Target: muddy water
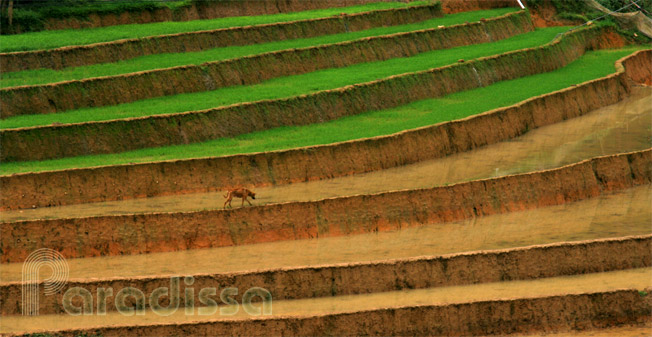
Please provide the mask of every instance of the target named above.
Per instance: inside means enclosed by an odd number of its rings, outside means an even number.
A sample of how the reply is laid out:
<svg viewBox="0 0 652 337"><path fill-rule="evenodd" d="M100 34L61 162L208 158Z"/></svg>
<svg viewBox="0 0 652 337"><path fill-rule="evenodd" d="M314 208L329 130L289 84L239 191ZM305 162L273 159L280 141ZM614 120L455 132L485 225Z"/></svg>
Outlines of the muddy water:
<svg viewBox="0 0 652 337"><path fill-rule="evenodd" d="M628 288L643 289L651 285L652 268L644 268L623 271L522 281L501 282L462 286L436 288L357 295L295 300L279 301L272 302L272 316L300 316L355 311L404 306L458 303L498 299L526 298L564 294L574 294L586 292L597 292ZM173 312L167 317L159 316L148 310L141 316L124 316L116 312L108 313L104 316L45 315L32 317L24 316L4 316L0 332L6 333L10 332L82 328L113 325L139 325L157 323L188 322L192 321L243 318L251 317L240 308L235 316L220 315L219 311L211 315L198 315L198 308L194 308L194 315L186 315L183 309Z"/></svg>
<svg viewBox="0 0 652 337"><path fill-rule="evenodd" d="M613 194L564 205L489 216L455 222L408 228L397 231L305 240L283 241L260 244L140 255L69 259L70 278L84 278L127 277L153 275L186 275L200 273L219 273L298 266L368 261L443 254L478 250L507 248L564 241L574 241L652 233L652 186L642 186ZM21 280L22 263L0 264L0 279L5 282Z"/></svg>
<svg viewBox="0 0 652 337"><path fill-rule="evenodd" d="M364 174L312 182L256 189L257 197L255 204L263 204L296 201L306 201L341 196L382 192L394 190L430 187L470 180L558 167L592 157L646 149L650 147L652 131L652 87L636 88L634 95L618 104L594 111L584 116L534 130L516 139L440 159L427 161L412 165ZM86 204L5 212L0 212L0 221L11 221L33 219L72 217L150 212L173 212L220 208L224 200L221 192ZM238 200L233 205L240 205Z"/></svg>

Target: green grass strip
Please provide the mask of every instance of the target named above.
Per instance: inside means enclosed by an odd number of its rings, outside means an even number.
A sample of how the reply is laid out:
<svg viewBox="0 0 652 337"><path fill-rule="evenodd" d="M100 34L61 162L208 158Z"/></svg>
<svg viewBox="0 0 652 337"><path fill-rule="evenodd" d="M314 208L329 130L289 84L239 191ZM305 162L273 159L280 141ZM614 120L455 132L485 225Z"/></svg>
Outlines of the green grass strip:
<svg viewBox="0 0 652 337"><path fill-rule="evenodd" d="M43 69L6 73L0 74L0 88L24 85L33 85L105 76L112 76L148 70L167 68L186 65L197 65L208 62L238 58L246 56L294 48L300 48L344 42L369 37L421 30L438 27L440 25L448 26L470 22L475 22L483 18L497 17L518 10L514 8L497 9L459 13L416 23L404 25L374 28L361 31L339 34L328 35L311 38L287 40L255 45L224 47L198 52L158 54L144 56L119 62L67 68L61 70Z"/></svg>
<svg viewBox="0 0 652 337"><path fill-rule="evenodd" d="M234 138L224 138L201 143L145 149L115 154L84 156L44 161L22 162L13 162L0 164L0 174L4 175L21 172L31 172L158 161L165 160L209 157L287 149L306 146L325 144L390 134L401 131L466 117L501 107L508 106L532 97L569 87L586 81L602 77L614 72L614 63L619 59L645 47L631 47L617 50L604 50L589 52L579 59L565 67L554 71L502 82L490 86L452 94L441 98L422 100L396 108L366 113L320 124L294 127L283 127L238 136Z"/></svg>
<svg viewBox="0 0 652 337"><path fill-rule="evenodd" d="M455 63L460 58L468 60L502 53L510 51L539 46L551 41L558 32L567 31L568 27L550 27L496 42L433 51L419 54L413 57L392 59L384 61L358 64L349 67L328 69L305 74L272 79L255 85L226 87L217 90L160 97L112 106L79 109L55 114L20 115L0 121L0 129L45 125L56 123L74 123L92 121L97 121L171 113L201 110L244 102L285 98L322 91L375 80L398 74L420 71Z"/></svg>
<svg viewBox="0 0 652 337"><path fill-rule="evenodd" d="M0 52L22 51L50 49L66 46L81 45L119 40L161 35L244 26L265 24L322 18L344 13L349 14L388 9L411 7L431 3L428 1L419 1L410 3L394 2L381 2L347 7L333 8L269 15L230 17L206 20L199 20L179 22L163 22L159 23L122 25L96 28L57 30L36 32L13 35L4 35L0 37Z"/></svg>

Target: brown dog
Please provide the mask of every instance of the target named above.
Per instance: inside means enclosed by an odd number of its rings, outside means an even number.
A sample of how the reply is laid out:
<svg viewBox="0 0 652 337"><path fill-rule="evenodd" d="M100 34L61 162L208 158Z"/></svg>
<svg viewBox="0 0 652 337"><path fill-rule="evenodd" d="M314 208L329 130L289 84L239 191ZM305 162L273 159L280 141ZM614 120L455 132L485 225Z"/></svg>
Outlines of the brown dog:
<svg viewBox="0 0 652 337"><path fill-rule="evenodd" d="M227 199L224 204L224 209L226 208L227 202L232 209L232 207L231 202L234 197L238 198L242 198L242 202L241 207L244 205L244 201L246 201L251 205L252 205L250 201L246 198L250 197L255 200L255 193L248 189L244 188L238 188L234 189L228 190L227 194L223 197L227 198Z"/></svg>

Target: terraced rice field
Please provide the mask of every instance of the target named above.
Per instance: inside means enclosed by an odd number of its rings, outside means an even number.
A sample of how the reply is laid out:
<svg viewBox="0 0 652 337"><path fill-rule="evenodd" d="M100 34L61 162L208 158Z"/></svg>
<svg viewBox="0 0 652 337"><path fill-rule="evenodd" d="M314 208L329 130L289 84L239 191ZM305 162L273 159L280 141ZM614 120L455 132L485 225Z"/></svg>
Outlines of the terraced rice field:
<svg viewBox="0 0 652 337"><path fill-rule="evenodd" d="M331 16L345 14L351 14L388 9L402 8L427 4L424 0L406 3L396 2L382 2L370 3L362 5L338 8L330 8L299 12L292 12L269 15L227 17L208 20L198 20L183 22L167 22L147 24L112 26L95 29L67 30L59 30L20 34L5 37L0 51L4 52L38 50L44 50L70 46L83 45L127 39L201 31L212 30L224 28L271 24L325 18Z"/></svg>
<svg viewBox="0 0 652 337"><path fill-rule="evenodd" d="M63 336L198 335L648 335L652 316L652 208L652 49L630 44L611 27L599 24L587 27L535 27L528 11L509 1L447 2L365 3L347 7L335 0L332 8L268 15L42 32L0 37L2 73L0 135L0 299L0 335L43 333ZM24 261L40 247L61 253L68 268L64 283L52 292L45 271L36 285L25 281ZM231 208L223 209L225 190L245 186L256 193L251 206L236 197Z"/></svg>
<svg viewBox="0 0 652 337"><path fill-rule="evenodd" d="M436 28L440 25L452 25L478 21L482 18L497 16L515 11L514 7L501 9L485 10L459 13L403 25L370 28L365 30L300 39L284 40L246 46L235 46L211 49L204 51L168 54L155 54L128 60L91 66L69 67L58 71L50 69L33 70L5 73L0 81L0 87L42 84L105 76L112 76L142 71L188 65L199 65L204 63L230 59L294 48L303 48L321 45L339 43L377 36L394 34ZM400 4L398 3L382 3L386 4Z"/></svg>

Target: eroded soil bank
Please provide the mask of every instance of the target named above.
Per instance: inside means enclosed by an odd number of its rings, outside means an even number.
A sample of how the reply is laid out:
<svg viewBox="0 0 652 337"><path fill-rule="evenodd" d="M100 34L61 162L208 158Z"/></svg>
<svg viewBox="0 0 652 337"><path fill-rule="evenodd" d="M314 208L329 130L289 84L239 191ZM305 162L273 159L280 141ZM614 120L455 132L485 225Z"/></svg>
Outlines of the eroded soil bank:
<svg viewBox="0 0 652 337"><path fill-rule="evenodd" d="M67 329L61 332L64 336L98 332L103 336L146 335L169 336L182 334L199 335L279 335L284 332L293 335L413 335L476 335L518 333L606 327L616 324L632 324L648 320L652 309L648 295L643 297L637 292L650 286L650 268L615 272L533 280L493 283L467 286L436 288L373 294L273 302L272 315L253 319L241 310L234 316L221 316L218 312L209 316L185 315L181 309L164 318L148 311L142 316L125 316L115 313L99 316L46 315L33 317L23 316L3 316L2 333L13 333L30 331Z"/></svg>
<svg viewBox="0 0 652 337"><path fill-rule="evenodd" d="M230 287L241 289L261 287L269 291L275 300L308 298L382 292L406 289L418 289L515 280L521 280L648 267L652 264L652 258L649 253L652 248L652 235L600 240L573 242L494 251L486 251L402 259L366 261L360 260L345 264L314 265L257 270L242 269L233 273L189 274L186 269L175 275L139 275L134 278L102 278L89 274L83 279L72 279L56 294L45 295L43 290L38 289L39 314L64 314L63 304L63 294L70 289L81 287L96 295L102 289L113 289L114 295L128 287L134 287L145 293L153 293L158 287L171 287L171 276L192 277L191 285L179 282L180 294L186 294L186 289L201 289L218 285L222 288ZM6 300L1 303L1 315L20 315L22 286L20 282L0 284L0 295ZM108 301L105 307L109 311L115 311L117 306L115 302ZM187 298L193 297L195 303L200 303L201 299L197 293L191 293ZM175 264L174 259L160 263L163 268ZM241 302L243 293L232 296ZM134 306L133 299L126 302L126 306ZM72 302L81 306L81 298ZM542 261L554 261L554 263L542 263ZM148 260L148 264L159 262Z"/></svg>
<svg viewBox="0 0 652 337"><path fill-rule="evenodd" d="M482 179L554 168L594 157L643 150L650 146L652 131L652 87L634 87L631 96L620 102L575 118L536 129L514 139L466 152L395 168L344 177L275 186L254 188L257 194L254 205L262 205L274 203L308 201L349 195L377 193L403 189L427 188L477 179ZM157 212L183 212L222 208L224 191L210 193L204 193L126 200L122 201L84 204L0 212L0 221L10 221L80 217ZM241 204L237 199L233 204L237 208Z"/></svg>
<svg viewBox="0 0 652 337"><path fill-rule="evenodd" d="M276 204L230 210L207 211L187 213L165 213L68 219L26 221L1 224L1 236L2 262L20 262L32 251L41 247L50 247L69 257L83 257L145 253L225 246L392 230L412 225L451 221L566 203L598 196L605 193L652 183L652 149L643 151L597 158L557 169L476 181L429 189L410 190L328 199L310 202Z"/></svg>
<svg viewBox="0 0 652 337"><path fill-rule="evenodd" d="M96 286L112 287L116 292L126 286L133 286L143 290L168 285L171 275L194 275L196 287L217 282L221 287L234 286L242 289L259 285L271 291L276 299L324 296L481 282L592 272L645 266L650 265L649 247L650 239L619 239L558 246L554 242L584 240L650 234L652 193L648 185L600 197L563 205L477 218L463 221L408 228L396 231L307 240L285 241L262 244L142 255L68 259L71 280L66 287L82 286L95 293ZM20 309L20 285L0 285L3 314L16 314ZM518 247L551 243L553 247L506 253L502 252L457 257L446 254ZM23 263L2 264L0 278L4 283L21 281ZM40 313L61 313L61 296L40 296ZM420 256L441 256L448 256L444 258L413 258ZM546 264L540 261L557 261Z"/></svg>
<svg viewBox="0 0 652 337"><path fill-rule="evenodd" d="M324 237L316 239L274 242L259 244L129 256L107 256L92 258L68 259L71 279L127 277L185 274L232 273L240 271L316 265L322 265L393 259L400 259L426 255L434 256L454 253L547 244L563 241L590 240L633 235L651 234L652 211L649 206L652 202L651 186L642 186L577 202L516 212L480 217L459 221L404 228L399 231L368 233L350 236ZM21 281L22 261L11 264L1 264L0 279L4 282Z"/></svg>

